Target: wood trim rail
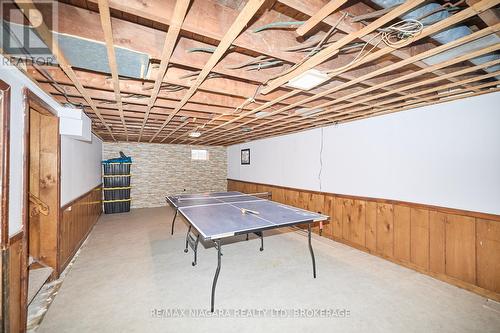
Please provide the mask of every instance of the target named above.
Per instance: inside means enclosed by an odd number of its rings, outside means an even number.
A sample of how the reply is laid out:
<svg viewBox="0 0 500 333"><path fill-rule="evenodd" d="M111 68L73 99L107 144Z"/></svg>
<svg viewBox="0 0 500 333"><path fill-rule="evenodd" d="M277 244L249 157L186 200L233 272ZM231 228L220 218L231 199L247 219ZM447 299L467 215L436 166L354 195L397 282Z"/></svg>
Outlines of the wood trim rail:
<svg viewBox="0 0 500 333"><path fill-rule="evenodd" d="M393 204L416 208L434 210L445 213L490 220L500 222L500 215L459 209L432 205L427 204L410 202L397 200L394 199L378 198L351 195L329 192L323 192L311 190L282 186L278 185L254 182L227 178L228 181L232 181L265 186L269 186L289 190L300 191L315 194L337 196L341 198L347 199L362 200L388 204Z"/></svg>
<svg viewBox="0 0 500 333"><path fill-rule="evenodd" d="M75 204L75 203L83 198L92 192L98 190L98 189L100 190L102 186L102 182L91 189L77 197L78 198L73 199L69 202L63 205L60 209L63 211L69 207Z"/></svg>

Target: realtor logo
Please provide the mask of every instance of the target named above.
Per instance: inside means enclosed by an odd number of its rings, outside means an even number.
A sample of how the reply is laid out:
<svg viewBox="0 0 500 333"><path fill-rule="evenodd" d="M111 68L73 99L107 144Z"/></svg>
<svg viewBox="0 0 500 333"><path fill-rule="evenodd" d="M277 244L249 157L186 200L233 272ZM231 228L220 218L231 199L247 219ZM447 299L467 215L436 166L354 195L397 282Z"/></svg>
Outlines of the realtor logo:
<svg viewBox="0 0 500 333"><path fill-rule="evenodd" d="M2 26L0 40L2 49L4 54L9 57L11 62L20 62L35 63L39 65L48 65L56 63L51 51L54 36L53 31L57 31L56 27L57 23L57 2L53 1L30 1L20 0L14 1L9 0L1 2L0 13L2 17Z"/></svg>

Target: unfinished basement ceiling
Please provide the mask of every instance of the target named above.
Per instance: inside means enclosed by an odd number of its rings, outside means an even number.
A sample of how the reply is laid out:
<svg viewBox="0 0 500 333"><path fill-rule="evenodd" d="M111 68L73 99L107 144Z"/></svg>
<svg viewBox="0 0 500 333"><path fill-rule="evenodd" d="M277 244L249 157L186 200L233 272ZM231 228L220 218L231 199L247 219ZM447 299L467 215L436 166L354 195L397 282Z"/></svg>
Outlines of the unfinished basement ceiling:
<svg viewBox="0 0 500 333"><path fill-rule="evenodd" d="M107 55L106 44L89 39L80 38L76 36L54 33L54 37L57 41L62 52L66 58L73 67L103 73L111 73ZM147 54L132 51L122 47L115 47L117 62L117 71L119 76L130 78L144 79L146 75L150 61ZM11 22L8 26L9 31L13 39L14 46L18 47L22 46L21 41L24 33L22 25ZM35 32L34 28L30 27L27 32L30 36L30 43L33 43L39 47L48 47ZM8 24L4 20L4 29ZM56 60L53 64L58 64ZM2 41L0 39L0 46Z"/></svg>
<svg viewBox="0 0 500 333"><path fill-rule="evenodd" d="M60 38L60 48L51 48L61 66L27 66L22 68L59 102L82 105L93 121L93 131L105 141L131 141L215 145L226 145L338 123L347 122L499 90L499 1L471 0L450 3L445 1L346 1L300 0L265 1L261 0L184 0L170 1L69 0L57 2L57 21L54 30ZM308 90L290 88L287 84L289 80L308 73L313 68L325 82ZM42 40L46 35L44 25L33 27ZM19 1L18 5L24 9L37 5ZM21 24L10 17L4 17L7 23ZM189 137L192 132L200 132L200 137ZM45 18L50 15L38 8Z"/></svg>

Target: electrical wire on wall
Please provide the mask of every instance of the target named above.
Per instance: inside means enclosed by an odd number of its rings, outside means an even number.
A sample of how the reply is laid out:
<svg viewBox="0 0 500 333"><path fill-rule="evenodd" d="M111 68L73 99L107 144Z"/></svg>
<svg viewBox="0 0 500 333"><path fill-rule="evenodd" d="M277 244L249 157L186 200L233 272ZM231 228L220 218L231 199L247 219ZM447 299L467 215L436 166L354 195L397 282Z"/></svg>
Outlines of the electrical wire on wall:
<svg viewBox="0 0 500 333"><path fill-rule="evenodd" d="M322 156L323 156L324 136L324 127L321 127L320 149L319 156L319 164L320 164L319 168L318 177L319 187L319 191L322 192L322 178L321 180L323 165L323 161ZM319 233L320 237L322 235L323 227L323 222L319 222Z"/></svg>

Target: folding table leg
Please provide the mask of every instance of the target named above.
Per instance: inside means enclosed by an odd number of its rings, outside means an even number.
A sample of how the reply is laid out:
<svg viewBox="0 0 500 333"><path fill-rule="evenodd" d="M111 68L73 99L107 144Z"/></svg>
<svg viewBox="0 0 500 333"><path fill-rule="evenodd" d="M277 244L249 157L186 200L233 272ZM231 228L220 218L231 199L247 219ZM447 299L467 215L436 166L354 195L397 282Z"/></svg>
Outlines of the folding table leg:
<svg viewBox="0 0 500 333"><path fill-rule="evenodd" d="M191 225L189 225L187 234L186 235L185 247L184 252L187 253L188 251L188 242L189 236L191 229Z"/></svg>
<svg viewBox="0 0 500 333"><path fill-rule="evenodd" d="M174 216L172 222L171 231L171 235L173 235L174 231L174 225L175 221L178 211L177 207L175 210Z"/></svg>
<svg viewBox="0 0 500 333"><path fill-rule="evenodd" d="M255 233L259 238L260 236L261 244L260 251L263 251L264 249L263 236L263 232L257 232Z"/></svg>
<svg viewBox="0 0 500 333"><path fill-rule="evenodd" d="M313 270L313 277L316 278L316 269L314 253L312 248L311 241L311 225L312 224L308 223L308 243L311 256L312 260Z"/></svg>
<svg viewBox="0 0 500 333"><path fill-rule="evenodd" d="M221 240L215 240L214 242L216 249L217 247L218 255L218 263L214 278L213 280L211 298L211 312L214 312L215 289L216 287L217 281L219 274L221 266Z"/></svg>
<svg viewBox="0 0 500 333"><path fill-rule="evenodd" d="M195 266L197 263L197 249L199 241L199 236L200 238L199 234L198 234L195 242L193 252L194 250L194 261L192 262L192 266Z"/></svg>

